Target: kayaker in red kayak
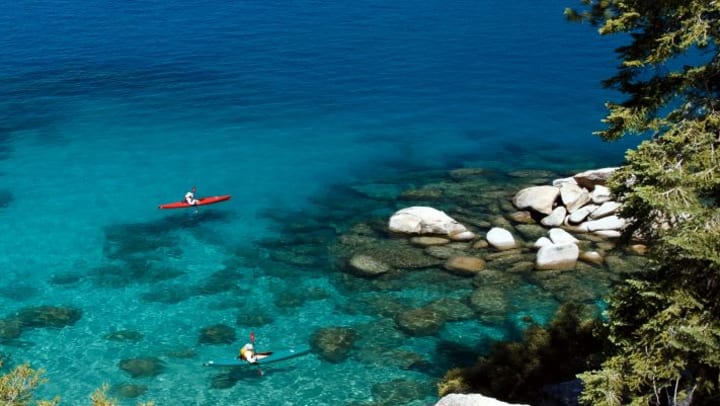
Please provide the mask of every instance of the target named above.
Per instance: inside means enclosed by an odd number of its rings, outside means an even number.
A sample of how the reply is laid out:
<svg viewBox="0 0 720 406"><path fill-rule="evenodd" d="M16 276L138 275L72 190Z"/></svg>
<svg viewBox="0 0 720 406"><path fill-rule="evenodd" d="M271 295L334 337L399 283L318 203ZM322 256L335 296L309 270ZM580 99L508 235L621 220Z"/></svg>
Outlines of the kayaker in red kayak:
<svg viewBox="0 0 720 406"><path fill-rule="evenodd" d="M185 194L185 198L184 198L187 203L191 205L197 205L198 201L198 200L195 199L196 188L194 185L191 190Z"/></svg>

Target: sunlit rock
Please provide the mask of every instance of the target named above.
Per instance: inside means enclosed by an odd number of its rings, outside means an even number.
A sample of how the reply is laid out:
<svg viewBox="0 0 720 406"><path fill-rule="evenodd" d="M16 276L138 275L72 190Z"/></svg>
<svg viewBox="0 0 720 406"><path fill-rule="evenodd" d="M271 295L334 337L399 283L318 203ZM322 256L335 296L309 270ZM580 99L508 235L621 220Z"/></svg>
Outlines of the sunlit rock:
<svg viewBox="0 0 720 406"><path fill-rule="evenodd" d="M579 209L572 213L567 217L567 222L570 224L578 224L583 222L593 211L600 206L593 204L588 204Z"/></svg>
<svg viewBox="0 0 720 406"><path fill-rule="evenodd" d="M548 236L550 240L551 240L553 244L561 244L572 243L576 244L580 241L566 231L560 228L553 228L548 231Z"/></svg>
<svg viewBox="0 0 720 406"><path fill-rule="evenodd" d="M540 223L545 226L550 227L555 227L563 224L563 222L567 213L567 209L562 206L557 206L551 213L551 214L541 219Z"/></svg>
<svg viewBox="0 0 720 406"><path fill-rule="evenodd" d="M596 204L601 204L612 199L612 194L611 190L607 187L602 185L596 185L590 194L591 201Z"/></svg>
<svg viewBox="0 0 720 406"><path fill-rule="evenodd" d="M561 200L569 213L573 213L590 201L590 196L588 190L572 183L563 183L560 188L560 192Z"/></svg>
<svg viewBox="0 0 720 406"><path fill-rule="evenodd" d="M450 235L462 233L468 231L466 227L455 220L442 211L429 207L417 206L402 209L394 213L389 220L389 229L391 232L416 234L431 234Z"/></svg>
<svg viewBox="0 0 720 406"><path fill-rule="evenodd" d="M601 230L620 230L624 228L626 224L626 220L615 215L605 217L595 220L588 221L582 224L588 229L586 230L593 232Z"/></svg>
<svg viewBox="0 0 720 406"><path fill-rule="evenodd" d="M467 256L458 256L447 259L443 267L450 272L462 276L472 276L478 272L482 271L484 269L486 264L484 260L480 258Z"/></svg>
<svg viewBox="0 0 720 406"><path fill-rule="evenodd" d="M502 228L495 227L487 232L486 238L489 244L497 249L501 250L505 250L515 248L517 245L514 238L510 232Z"/></svg>
<svg viewBox="0 0 720 406"><path fill-rule="evenodd" d="M621 204L617 202L613 201L607 201L603 203L593 211L591 212L589 217L592 219L597 219L605 217L616 213L621 206Z"/></svg>
<svg viewBox="0 0 720 406"><path fill-rule="evenodd" d="M553 243L549 238L542 236L544 237L540 237L533 245L534 248L538 248L538 249L548 245L552 245Z"/></svg>
<svg viewBox="0 0 720 406"><path fill-rule="evenodd" d="M550 269L559 270L568 270L574 268L579 256L579 249L577 245L573 243L565 243L563 244L554 244L542 247L538 251L535 264L537 269L544 270Z"/></svg>
<svg viewBox="0 0 720 406"><path fill-rule="evenodd" d="M552 186L534 186L520 190L512 199L514 206L521 210L527 209L531 209L540 213L548 215L552 212L556 201L560 193L560 188Z"/></svg>
<svg viewBox="0 0 720 406"><path fill-rule="evenodd" d="M599 252L595 251L585 251L580 253L579 258L581 260L588 263L598 265L603 263L603 258L601 254Z"/></svg>
<svg viewBox="0 0 720 406"><path fill-rule="evenodd" d="M579 185L588 189L589 190L593 190L596 185L605 185L607 181L610 177L618 168L614 167L607 167L609 168L604 168L585 171L577 174L573 176L573 177L578 184Z"/></svg>

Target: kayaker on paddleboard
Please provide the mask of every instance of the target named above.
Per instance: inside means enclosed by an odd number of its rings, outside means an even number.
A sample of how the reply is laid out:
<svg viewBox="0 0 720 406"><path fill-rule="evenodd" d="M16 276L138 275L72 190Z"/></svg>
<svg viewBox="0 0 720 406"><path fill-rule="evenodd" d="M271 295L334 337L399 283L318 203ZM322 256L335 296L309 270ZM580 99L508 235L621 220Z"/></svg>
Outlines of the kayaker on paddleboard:
<svg viewBox="0 0 720 406"><path fill-rule="evenodd" d="M247 343L241 348L237 359L243 360L249 363L253 364L257 363L257 357L255 353L254 347L252 343Z"/></svg>

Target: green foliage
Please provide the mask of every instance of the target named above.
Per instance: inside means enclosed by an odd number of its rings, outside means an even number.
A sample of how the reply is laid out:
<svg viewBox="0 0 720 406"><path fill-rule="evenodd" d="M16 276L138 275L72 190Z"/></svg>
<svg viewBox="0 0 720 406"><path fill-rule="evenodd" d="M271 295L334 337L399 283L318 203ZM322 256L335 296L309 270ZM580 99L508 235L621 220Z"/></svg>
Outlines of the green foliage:
<svg viewBox="0 0 720 406"><path fill-rule="evenodd" d="M525 331L521 342L501 343L496 344L489 356L480 358L474 367L450 370L438 385L440 397L450 393L464 393L479 392L489 396L512 401L532 402L540 398L543 386L573 379L578 372L599 366L599 355L604 341L602 333L597 332L603 327L599 322L582 319L582 306L569 303L560 307L553 320L546 328L534 324Z"/></svg>
<svg viewBox="0 0 720 406"><path fill-rule="evenodd" d="M601 405L637 404L647 405L712 404L720 393L720 135L720 2L708 0L581 0L583 11L565 10L569 19L598 25L600 34L626 33L629 44L616 49L621 61L616 74L604 84L629 96L623 103L608 103L607 129L597 133L606 140L615 140L627 134L638 133L652 136L626 155L626 163L611 180L610 186L623 204L623 216L632 220L625 238L641 237L647 240L654 266L615 291L610 300L609 338L614 348L600 369L580 375L586 386L582 399L586 404Z"/></svg>
<svg viewBox="0 0 720 406"><path fill-rule="evenodd" d="M570 20L587 21L599 27L599 34L631 33L631 44L616 49L621 61L617 74L605 82L606 86L619 90L630 97L622 104L608 103L610 112L605 121L609 128L598 133L605 139L614 140L628 133L660 132L686 114L682 109L687 106L661 114L662 109L679 99L691 102L691 110L717 107L717 98L708 96L718 93L720 61L717 54L718 39L720 35L720 6L715 0L581 0L585 7L582 11L568 9L564 12ZM704 61L698 66L682 63L674 63L672 70L668 62L684 55L689 51L697 52Z"/></svg>

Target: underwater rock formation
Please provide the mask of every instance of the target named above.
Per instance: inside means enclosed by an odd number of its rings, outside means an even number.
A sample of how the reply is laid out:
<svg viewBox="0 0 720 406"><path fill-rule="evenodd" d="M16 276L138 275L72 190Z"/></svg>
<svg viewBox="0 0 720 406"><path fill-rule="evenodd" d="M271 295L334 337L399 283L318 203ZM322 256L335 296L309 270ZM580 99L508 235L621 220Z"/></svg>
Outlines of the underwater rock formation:
<svg viewBox="0 0 720 406"><path fill-rule="evenodd" d="M129 373L133 378L148 377L153 377L158 375L165 371L165 365L163 361L155 357L143 357L139 358L124 359L119 362L119 368Z"/></svg>
<svg viewBox="0 0 720 406"><path fill-rule="evenodd" d="M236 341L236 332L232 327L222 324L216 324L201 329L199 339L198 337L198 342L202 344L230 344Z"/></svg>
<svg viewBox="0 0 720 406"><path fill-rule="evenodd" d="M82 317L82 310L70 307L42 305L44 306L33 307L21 309L17 314L17 318L23 327L36 328L61 328L73 325Z"/></svg>
<svg viewBox="0 0 720 406"><path fill-rule="evenodd" d="M358 337L357 333L354 329L346 327L331 327L320 329L314 333L311 340L311 344L314 350L324 359L333 363L338 363L346 359L355 342Z"/></svg>

